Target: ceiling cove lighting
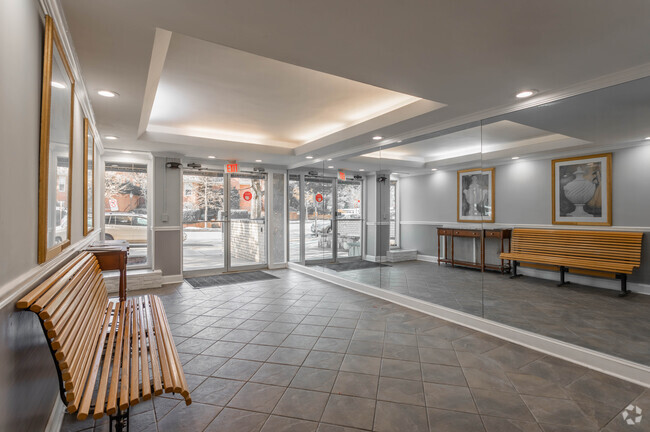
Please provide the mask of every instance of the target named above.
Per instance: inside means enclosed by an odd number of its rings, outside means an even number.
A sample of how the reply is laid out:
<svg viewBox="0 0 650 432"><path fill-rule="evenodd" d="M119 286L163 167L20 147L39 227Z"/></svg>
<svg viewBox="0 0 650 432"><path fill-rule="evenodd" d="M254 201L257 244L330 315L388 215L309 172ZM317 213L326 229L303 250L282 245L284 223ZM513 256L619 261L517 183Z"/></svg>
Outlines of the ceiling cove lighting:
<svg viewBox="0 0 650 432"><path fill-rule="evenodd" d="M517 98L521 99L530 97L536 94L537 92L537 90L525 90L518 92L516 95Z"/></svg>
<svg viewBox="0 0 650 432"><path fill-rule="evenodd" d="M521 158L519 156L515 156L510 159L515 160L517 160Z"/></svg>
<svg viewBox="0 0 650 432"><path fill-rule="evenodd" d="M54 81L51 82L52 87L58 88L61 89L65 89L66 87L66 85L60 82Z"/></svg>
<svg viewBox="0 0 650 432"><path fill-rule="evenodd" d="M106 139L109 140L117 140L118 138L117 136L109 135L103 137Z"/></svg>
<svg viewBox="0 0 650 432"><path fill-rule="evenodd" d="M119 96L118 93L112 91L106 90L99 90L97 93L101 96L109 98L113 98L117 96Z"/></svg>
<svg viewBox="0 0 650 432"><path fill-rule="evenodd" d="M127 154L132 154L132 151L124 150L123 149L122 153Z"/></svg>
<svg viewBox="0 0 650 432"><path fill-rule="evenodd" d="M376 135L372 137L373 140L378 141L383 139L383 137L379 135Z"/></svg>

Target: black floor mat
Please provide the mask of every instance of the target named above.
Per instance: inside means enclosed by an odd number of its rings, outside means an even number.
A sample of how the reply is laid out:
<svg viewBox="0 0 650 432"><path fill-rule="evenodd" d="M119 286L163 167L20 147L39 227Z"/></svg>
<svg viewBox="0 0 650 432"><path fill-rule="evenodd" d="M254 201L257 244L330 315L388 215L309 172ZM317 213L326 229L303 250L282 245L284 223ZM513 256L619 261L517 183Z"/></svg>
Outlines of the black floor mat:
<svg viewBox="0 0 650 432"><path fill-rule="evenodd" d="M235 284L258 281L277 279L279 278L270 274L260 271L252 271L248 272L233 273L203 277L187 278L184 280L195 288L201 288Z"/></svg>
<svg viewBox="0 0 650 432"><path fill-rule="evenodd" d="M322 266L328 269L333 270L338 272L356 270L366 269L378 267L385 267L389 265L373 262L361 260L359 261L355 261L342 263L330 264L322 264Z"/></svg>

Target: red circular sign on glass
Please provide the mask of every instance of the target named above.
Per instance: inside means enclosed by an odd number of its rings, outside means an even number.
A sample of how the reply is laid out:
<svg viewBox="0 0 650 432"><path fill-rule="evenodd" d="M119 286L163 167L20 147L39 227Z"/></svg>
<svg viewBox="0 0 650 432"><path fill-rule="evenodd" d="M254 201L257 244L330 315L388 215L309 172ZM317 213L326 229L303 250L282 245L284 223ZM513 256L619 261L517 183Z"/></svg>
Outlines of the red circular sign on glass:
<svg viewBox="0 0 650 432"><path fill-rule="evenodd" d="M249 191L245 191L243 195L244 200L249 201L252 199L252 193Z"/></svg>
<svg viewBox="0 0 650 432"><path fill-rule="evenodd" d="M315 200L320 203L321 202L323 201L323 197L322 194L318 193L315 197Z"/></svg>

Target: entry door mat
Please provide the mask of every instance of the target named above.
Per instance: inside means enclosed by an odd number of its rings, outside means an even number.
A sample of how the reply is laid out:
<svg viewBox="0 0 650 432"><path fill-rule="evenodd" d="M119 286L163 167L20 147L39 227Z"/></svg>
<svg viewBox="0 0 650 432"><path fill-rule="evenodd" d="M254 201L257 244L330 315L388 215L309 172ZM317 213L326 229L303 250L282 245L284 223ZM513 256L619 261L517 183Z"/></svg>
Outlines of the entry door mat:
<svg viewBox="0 0 650 432"><path fill-rule="evenodd" d="M361 260L356 261L332 264L322 264L322 266L328 269L338 272L357 270L367 269L379 267L390 267L389 265L380 263L373 262Z"/></svg>
<svg viewBox="0 0 650 432"><path fill-rule="evenodd" d="M227 285L268 280L279 279L279 278L270 274L260 271L252 271L248 272L244 272L224 274L211 276L190 278L184 280L195 288L202 288Z"/></svg>

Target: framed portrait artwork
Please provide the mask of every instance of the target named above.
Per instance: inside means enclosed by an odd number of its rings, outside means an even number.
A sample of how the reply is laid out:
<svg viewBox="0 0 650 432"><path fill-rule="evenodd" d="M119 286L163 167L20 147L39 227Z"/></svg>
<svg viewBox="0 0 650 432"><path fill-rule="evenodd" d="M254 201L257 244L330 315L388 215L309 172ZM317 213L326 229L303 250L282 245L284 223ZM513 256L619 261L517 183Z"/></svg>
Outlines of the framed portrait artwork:
<svg viewBox="0 0 650 432"><path fill-rule="evenodd" d="M39 176L38 263L44 263L57 255L70 244L71 218L71 192L73 141L74 89L75 81L53 21L50 16L45 16L44 52L42 82Z"/></svg>
<svg viewBox="0 0 650 432"><path fill-rule="evenodd" d="M552 223L568 225L595 225L608 226L612 225L612 153L552 160Z"/></svg>
<svg viewBox="0 0 650 432"><path fill-rule="evenodd" d="M457 218L458 222L479 222L494 223L495 219L494 210L495 195L494 188L494 168L478 168L457 171Z"/></svg>

